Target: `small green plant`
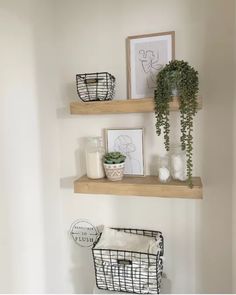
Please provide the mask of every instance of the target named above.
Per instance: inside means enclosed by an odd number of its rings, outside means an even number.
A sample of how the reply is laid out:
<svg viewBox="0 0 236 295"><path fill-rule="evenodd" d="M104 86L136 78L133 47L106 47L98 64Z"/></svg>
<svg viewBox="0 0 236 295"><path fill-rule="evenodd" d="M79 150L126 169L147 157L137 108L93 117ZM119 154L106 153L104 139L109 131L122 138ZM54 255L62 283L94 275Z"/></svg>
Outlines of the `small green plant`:
<svg viewBox="0 0 236 295"><path fill-rule="evenodd" d="M156 124L156 131L157 135L161 135L161 131L163 128L165 149L169 152L170 142L169 135L170 131L169 116L169 103L172 100L173 90L177 90L180 101L180 112L181 134L181 138L180 138L182 150L186 150L187 162L187 174L189 186L192 187L192 170L193 166L192 162L193 144L193 138L192 134L193 128L193 118L197 111L197 107L198 77L198 72L185 61L174 60L165 66L158 74L154 100L155 104Z"/></svg>
<svg viewBox="0 0 236 295"><path fill-rule="evenodd" d="M106 153L104 156L103 160L105 164L119 164L124 162L126 158L126 156L119 152L109 152L111 153Z"/></svg>

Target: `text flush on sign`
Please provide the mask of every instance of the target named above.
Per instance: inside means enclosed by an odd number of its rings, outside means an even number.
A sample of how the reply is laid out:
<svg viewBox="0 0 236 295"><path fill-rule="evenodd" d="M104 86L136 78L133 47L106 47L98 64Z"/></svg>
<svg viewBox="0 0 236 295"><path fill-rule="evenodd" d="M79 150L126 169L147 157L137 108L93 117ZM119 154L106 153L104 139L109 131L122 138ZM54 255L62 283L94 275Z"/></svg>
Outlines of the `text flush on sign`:
<svg viewBox="0 0 236 295"><path fill-rule="evenodd" d="M98 230L97 229L93 224L86 220L82 219L79 219L74 222L73 223L70 228L70 234L75 242L82 247L92 247L97 238L99 234Z"/></svg>

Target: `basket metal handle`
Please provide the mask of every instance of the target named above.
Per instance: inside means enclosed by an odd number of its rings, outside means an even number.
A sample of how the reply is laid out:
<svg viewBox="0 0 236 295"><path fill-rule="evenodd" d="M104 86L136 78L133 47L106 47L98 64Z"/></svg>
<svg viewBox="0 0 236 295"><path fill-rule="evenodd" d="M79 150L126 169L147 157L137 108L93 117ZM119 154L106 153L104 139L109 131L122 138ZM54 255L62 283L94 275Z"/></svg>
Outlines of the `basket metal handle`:
<svg viewBox="0 0 236 295"><path fill-rule="evenodd" d="M85 80L84 78L84 83L87 84L92 84L97 83L101 80L103 80L103 78L86 78Z"/></svg>
<svg viewBox="0 0 236 295"><path fill-rule="evenodd" d="M132 265L132 261L130 260L121 259L117 259L117 263L121 265Z"/></svg>

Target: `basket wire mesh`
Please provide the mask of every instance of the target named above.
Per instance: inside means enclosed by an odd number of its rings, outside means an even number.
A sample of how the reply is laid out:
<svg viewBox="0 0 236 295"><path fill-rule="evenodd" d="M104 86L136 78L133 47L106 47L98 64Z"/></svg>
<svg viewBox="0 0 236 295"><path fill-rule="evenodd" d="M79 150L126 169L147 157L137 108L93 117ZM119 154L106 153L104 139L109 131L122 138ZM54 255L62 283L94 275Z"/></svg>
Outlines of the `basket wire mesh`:
<svg viewBox="0 0 236 295"><path fill-rule="evenodd" d="M107 72L102 72L98 73L77 74L76 79L77 91L78 95L82 101L86 102L93 101L99 101L110 100L112 99L114 95L115 85L115 77L109 73Z"/></svg>
<svg viewBox="0 0 236 295"><path fill-rule="evenodd" d="M113 228L120 231L152 237L160 240L159 247L162 249L155 254L144 253L132 251L105 249L98 249L94 248L99 240L99 238L92 248L97 288L112 291L125 292L143 294L159 294L163 267L163 253L164 255L163 238L161 232L157 231L135 229Z"/></svg>

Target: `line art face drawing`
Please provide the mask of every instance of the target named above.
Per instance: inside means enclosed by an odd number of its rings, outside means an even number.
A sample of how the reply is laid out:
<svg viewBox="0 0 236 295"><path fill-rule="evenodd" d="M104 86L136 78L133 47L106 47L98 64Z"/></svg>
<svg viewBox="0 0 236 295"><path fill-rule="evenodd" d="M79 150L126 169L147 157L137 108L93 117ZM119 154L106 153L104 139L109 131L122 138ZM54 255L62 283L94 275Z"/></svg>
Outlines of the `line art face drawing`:
<svg viewBox="0 0 236 295"><path fill-rule="evenodd" d="M142 173L141 169L141 165L139 160L134 157L134 154L136 150L136 146L135 145L132 141L132 139L130 136L126 135L120 135L115 139L114 144L114 151L118 151L125 155L126 157L125 164L125 168L124 173L127 174L140 174Z"/></svg>
<svg viewBox="0 0 236 295"><path fill-rule="evenodd" d="M141 64L142 68L143 71L146 77L146 79L147 87L150 89L155 89L156 77L158 73L164 66L164 65L159 63L159 52L157 49L156 53L152 50L148 50L140 49L138 58Z"/></svg>
<svg viewBox="0 0 236 295"><path fill-rule="evenodd" d="M106 138L106 144L107 152L111 152L115 151L120 152L126 156L124 174L132 176L144 176L144 161L143 138L143 128L126 128L122 129L107 129L105 134Z"/></svg>
<svg viewBox="0 0 236 295"><path fill-rule="evenodd" d="M131 36L128 37L127 50L128 76L127 82L128 86L128 97L131 99L140 99L150 97L154 97L154 91L156 87L156 81L158 73L163 69L165 65L175 58L174 51L174 40L175 32L163 32L159 33Z"/></svg>

